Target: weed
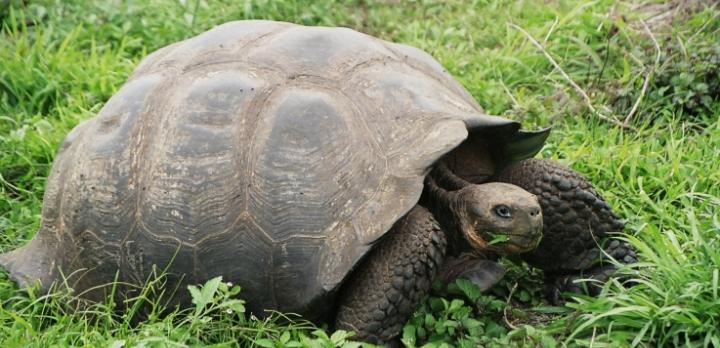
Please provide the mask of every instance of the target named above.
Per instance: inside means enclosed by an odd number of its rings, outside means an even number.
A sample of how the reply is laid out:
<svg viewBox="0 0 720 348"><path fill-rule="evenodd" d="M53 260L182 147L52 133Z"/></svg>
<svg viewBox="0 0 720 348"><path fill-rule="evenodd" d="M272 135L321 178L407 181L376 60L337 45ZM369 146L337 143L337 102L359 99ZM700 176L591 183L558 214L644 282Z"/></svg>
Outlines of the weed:
<svg viewBox="0 0 720 348"><path fill-rule="evenodd" d="M556 159L587 175L628 224L627 237L640 251L640 263L626 270L639 284L628 289L608 282L599 298L573 296L565 307L549 307L543 302L541 274L511 263L506 280L484 295L459 281L454 290L428 299L404 328L403 339L407 345L451 346L720 346L719 254L720 217L720 107L718 103L718 7L710 5L677 18L668 33L652 30L661 48L661 60L641 100L643 81L654 64L656 49L638 21L644 17L632 1L592 1L506 2L497 0L392 2L371 0L345 1L176 1L153 0L125 2L61 0L22 1L0 0L0 245L0 250L10 250L32 239L39 223L44 183L60 141L77 123L94 115L127 78L133 68L147 53L230 20L257 18L281 20L311 25L347 25L386 39L419 47L435 56L489 112L522 120L527 128L552 125L555 129L540 156ZM274 314L261 320L243 311L242 292L218 279L184 290L194 298L194 307L184 310L166 307L159 297L163 290L146 287L145 295L122 303L130 308L145 305L148 311L118 311L111 302L79 309L68 294L43 295L17 290L5 275L0 275L0 343L5 346L218 346L304 347L357 346L351 333L325 331L295 317ZM621 120L640 99L631 130L622 130L588 112L587 104L568 78L587 94L593 109ZM568 76L563 76L544 54L509 24L525 29Z"/></svg>

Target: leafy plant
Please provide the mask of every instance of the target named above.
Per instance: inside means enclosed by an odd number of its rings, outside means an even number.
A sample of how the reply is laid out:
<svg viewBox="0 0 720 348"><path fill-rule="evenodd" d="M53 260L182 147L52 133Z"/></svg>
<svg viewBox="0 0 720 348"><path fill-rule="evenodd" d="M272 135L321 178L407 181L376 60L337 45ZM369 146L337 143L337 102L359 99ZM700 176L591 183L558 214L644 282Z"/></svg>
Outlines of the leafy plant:
<svg viewBox="0 0 720 348"><path fill-rule="evenodd" d="M425 302L403 329L402 342L408 347L420 346L425 347L501 347L535 345L540 345L544 347L555 347L557 343L550 333L540 329L536 329L529 324L509 329L502 322L513 309L510 303L487 294L482 294L479 288L469 280L459 279L449 285L446 292L441 291L442 297L431 297ZM436 289L443 289L436 284Z"/></svg>
<svg viewBox="0 0 720 348"><path fill-rule="evenodd" d="M658 48L648 42L644 49L635 49L633 53L645 62L645 68L639 72L630 72L630 66L626 67L627 73L622 79L630 81L626 86L618 87L624 83L620 80L610 84L611 103L618 112L626 113L633 107L639 92L644 91L643 84L646 78L649 82L646 94L645 108L671 109L686 116L688 122L702 122L707 118L713 119L720 107L720 44L716 38L719 27L713 11L696 13L686 24L673 26L671 32L664 30L657 33ZM648 34L639 32L632 35L639 36ZM632 73L637 73L634 78L628 77ZM658 62L654 67L657 54ZM697 30L699 25L702 30Z"/></svg>
<svg viewBox="0 0 720 348"><path fill-rule="evenodd" d="M714 103L720 102L720 42L703 42L703 45L693 45L688 57L679 58L674 55L680 54L680 48L675 45L670 48L671 56L667 56L662 63L665 68L658 74L654 83L654 89L652 97L659 99L668 96L670 102L680 108L689 115L698 116L712 111Z"/></svg>
<svg viewBox="0 0 720 348"><path fill-rule="evenodd" d="M153 50L231 20L256 18L282 20L311 25L348 26L389 40L419 47L436 57L488 112L522 120L526 128L553 125L553 133L540 156L557 159L588 176L627 223L628 239L641 251L637 286L627 289L610 282L599 298L575 297L564 307L548 307L543 298L542 275L519 264L508 264L507 279L483 295L461 282L426 301L405 327L403 338L408 345L453 346L718 346L718 242L720 207L720 125L717 98L717 44L719 8L711 6L677 17L669 32L653 31L662 50L661 60L638 107L632 130L622 130L587 111L587 103L545 54L554 58L563 72L583 89L596 109L611 116L624 117L638 101L646 74L654 62L656 48L637 20L648 18L635 1L592 1L507 2L493 0L388 2L376 0L336 1L230 1L176 0L108 1L52 0L26 1L0 0L0 250L7 251L26 243L33 236L39 223L45 179L61 139L79 122L96 114L127 78L139 61ZM120 311L115 301L80 308L69 293L42 294L18 290L6 275L0 275L0 344L4 347L51 346L96 346L125 347L198 346L305 347L356 346L350 333L324 331L294 316L273 313L262 319L243 312L242 291L219 280L177 291L194 298L193 308L182 310L167 306L167 292L162 281L148 283L138 297L119 303L130 311ZM541 44L546 53L538 49L508 23L522 27ZM666 6L651 1L649 7Z"/></svg>

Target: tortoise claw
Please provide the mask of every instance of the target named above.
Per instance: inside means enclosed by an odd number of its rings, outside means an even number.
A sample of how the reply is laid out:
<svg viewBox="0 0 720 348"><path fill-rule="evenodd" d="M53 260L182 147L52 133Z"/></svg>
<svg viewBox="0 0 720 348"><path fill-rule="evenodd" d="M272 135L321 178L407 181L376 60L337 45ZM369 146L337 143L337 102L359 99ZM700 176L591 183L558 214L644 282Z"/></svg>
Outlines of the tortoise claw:
<svg viewBox="0 0 720 348"><path fill-rule="evenodd" d="M548 301L554 305L562 305L565 301L563 295L564 293L577 294L584 294L596 297L600 294L604 283L614 276L617 269L614 265L604 265L595 267L577 274L560 276L548 279L546 283L546 294ZM587 279L591 281L577 281L582 279Z"/></svg>

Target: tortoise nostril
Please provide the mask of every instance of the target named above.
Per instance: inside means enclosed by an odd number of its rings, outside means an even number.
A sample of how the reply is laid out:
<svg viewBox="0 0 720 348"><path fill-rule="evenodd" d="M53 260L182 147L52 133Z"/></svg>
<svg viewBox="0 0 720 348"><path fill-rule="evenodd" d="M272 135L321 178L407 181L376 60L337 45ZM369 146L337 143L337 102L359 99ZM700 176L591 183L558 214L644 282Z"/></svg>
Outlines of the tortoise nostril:
<svg viewBox="0 0 720 348"><path fill-rule="evenodd" d="M540 210L539 208L535 208L530 211L530 215L534 217L539 215L540 214Z"/></svg>

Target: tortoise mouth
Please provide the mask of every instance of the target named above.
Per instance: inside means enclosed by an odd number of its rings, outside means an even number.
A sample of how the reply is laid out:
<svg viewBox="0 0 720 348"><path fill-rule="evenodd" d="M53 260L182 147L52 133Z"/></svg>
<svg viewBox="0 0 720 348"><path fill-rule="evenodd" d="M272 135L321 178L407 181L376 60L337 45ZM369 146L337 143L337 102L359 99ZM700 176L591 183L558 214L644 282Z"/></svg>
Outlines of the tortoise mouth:
<svg viewBox="0 0 720 348"><path fill-rule="evenodd" d="M492 248L510 253L517 253L529 251L537 247L542 238L542 234L541 229L534 229L526 233L500 233L479 229L475 229L476 233Z"/></svg>
<svg viewBox="0 0 720 348"><path fill-rule="evenodd" d="M533 233L531 234L522 234L512 235L508 243L511 244L519 249L518 251L522 252L529 251L536 248L539 244L542 238L542 233Z"/></svg>

